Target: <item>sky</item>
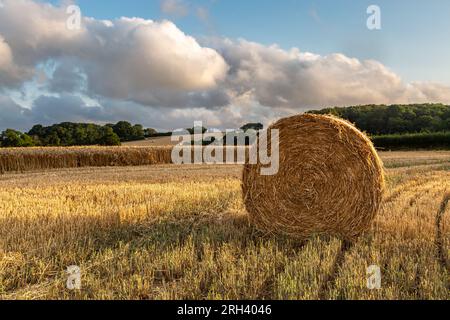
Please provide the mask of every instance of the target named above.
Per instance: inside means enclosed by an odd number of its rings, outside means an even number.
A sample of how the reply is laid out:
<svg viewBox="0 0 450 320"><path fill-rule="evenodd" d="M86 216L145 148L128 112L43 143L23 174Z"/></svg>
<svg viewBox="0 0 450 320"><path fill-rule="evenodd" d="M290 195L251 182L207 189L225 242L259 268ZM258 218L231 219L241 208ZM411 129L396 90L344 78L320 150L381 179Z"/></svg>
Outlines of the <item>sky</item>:
<svg viewBox="0 0 450 320"><path fill-rule="evenodd" d="M400 74L407 81L439 81L450 85L450 2L446 0L341 0L337 1L321 0L244 0L212 0L178 1L190 13L176 14L165 13L161 9L161 0L79 0L78 3L86 15L102 19L112 19L124 16L133 17L141 17L154 20L171 19L184 31L197 37L208 36L221 36L235 39L242 38L268 45L277 44L286 50L296 46L302 50L321 54L340 53L361 59L376 59ZM382 30L374 32L367 29L366 22L368 16L365 10L372 4L379 5L382 15ZM198 9L207 11L207 19L198 18ZM61 1L50 1L57 4Z"/></svg>
<svg viewBox="0 0 450 320"><path fill-rule="evenodd" d="M246 122L258 121L267 124L281 117L311 109L341 105L395 103L450 102L450 2L445 0L376 0L340 1L318 0L114 0L45 1L41 0L0 0L0 129L11 128L26 130L36 123L48 124L64 121L76 121L103 123L126 120L163 130L169 130L190 125L197 120L203 120L207 125L224 128L235 128ZM69 16L65 9L73 3L81 9L81 28L68 31L66 23ZM381 30L369 30L367 7L377 4L381 13Z"/></svg>

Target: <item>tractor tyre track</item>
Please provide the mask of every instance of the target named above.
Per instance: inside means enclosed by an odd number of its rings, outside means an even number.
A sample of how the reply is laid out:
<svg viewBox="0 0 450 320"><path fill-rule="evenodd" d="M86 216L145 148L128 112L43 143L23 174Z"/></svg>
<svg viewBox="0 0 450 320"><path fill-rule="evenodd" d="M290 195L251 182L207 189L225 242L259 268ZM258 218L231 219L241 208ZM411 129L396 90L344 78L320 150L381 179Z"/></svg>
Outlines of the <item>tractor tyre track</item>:
<svg viewBox="0 0 450 320"><path fill-rule="evenodd" d="M326 277L319 291L319 300L326 300L327 298L328 291L334 286L337 279L339 275L339 272L345 261L345 257L348 252L353 248L354 242L343 240L340 250L337 254L334 262L330 272Z"/></svg>
<svg viewBox="0 0 450 320"><path fill-rule="evenodd" d="M441 205L436 216L436 239L435 241L437 249L437 258L441 266L445 270L450 274L450 263L449 259L448 254L444 246L443 231L444 226L443 225L443 221L446 210L450 201L450 193L446 193L441 203ZM448 284L448 285L450 289L450 284Z"/></svg>

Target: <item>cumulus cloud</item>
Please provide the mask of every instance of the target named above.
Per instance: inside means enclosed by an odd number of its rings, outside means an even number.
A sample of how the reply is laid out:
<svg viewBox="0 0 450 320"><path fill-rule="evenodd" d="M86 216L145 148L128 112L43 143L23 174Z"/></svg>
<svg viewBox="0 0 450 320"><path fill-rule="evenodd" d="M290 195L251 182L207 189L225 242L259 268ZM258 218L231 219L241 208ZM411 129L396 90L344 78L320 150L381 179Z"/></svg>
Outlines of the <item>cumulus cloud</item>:
<svg viewBox="0 0 450 320"><path fill-rule="evenodd" d="M428 100L450 102L449 87L433 84L407 84L397 75L379 62L371 60L362 61L339 54L334 54L323 56L301 52L296 48L287 51L275 46L264 46L260 44L243 40L238 41L224 40L216 40L214 46L224 57L231 68L227 78L227 83L238 95L247 92L251 92L255 100L262 105L274 107L290 108L298 110L328 106L338 106L342 105L423 102Z"/></svg>
<svg viewBox="0 0 450 320"><path fill-rule="evenodd" d="M4 73L11 66L12 60L12 54L11 50L9 46L1 36L0 39L0 68Z"/></svg>
<svg viewBox="0 0 450 320"><path fill-rule="evenodd" d="M337 53L324 56L300 51L296 48L285 50L275 45L269 46L244 40L232 40L220 38L198 40L186 34L170 21L156 21L124 17L110 22L83 17L80 31L66 29L67 14L65 8L28 0L3 0L4 5L0 10L0 90L21 90L24 84L36 77L39 67L51 60L56 67L49 74L45 88L52 96L44 94L34 102L31 109L23 108L4 96L0 102L0 127L15 126L21 127L32 122L85 121L110 122L123 119L154 127L171 129L192 125L192 120L203 120L216 127L236 127L247 121L259 121L268 123L279 117L315 108L362 104L433 102L450 103L450 87L440 84L415 82L407 83L381 63L372 60L362 61ZM179 1L163 1L162 6L175 13L183 3ZM80 96L86 96L100 103L98 107L88 106Z"/></svg>
<svg viewBox="0 0 450 320"><path fill-rule="evenodd" d="M13 60L19 72L6 74L4 81L9 85L19 85L25 81L29 80L34 76L35 68L37 64L50 58L64 55L64 51L68 50L73 40L79 33L77 32L67 32L65 22L67 17L63 9L52 6L48 4L43 4L25 0L3 0L3 6L0 10L0 37L3 41L3 51L6 44L10 51Z"/></svg>
<svg viewBox="0 0 450 320"><path fill-rule="evenodd" d="M88 76L90 89L96 93L105 96L122 99L132 99L144 103L153 104L159 100L163 103L180 92L199 91L216 87L225 77L228 68L224 60L215 50L200 46L194 38L186 35L171 22L165 21L160 23L138 19L132 19L122 18L109 27L97 22L90 22L91 37L101 34L104 43L101 47L89 46L90 59L81 63L87 64L85 70ZM102 50L105 45L111 50Z"/></svg>
<svg viewBox="0 0 450 320"><path fill-rule="evenodd" d="M88 76L90 89L98 94L116 98L127 99L135 96L144 101L153 102L160 92L204 90L215 86L226 76L227 66L224 60L215 50L200 46L194 38L185 34L169 21L156 22L137 18L121 18L114 21L101 21L90 18L83 19L82 29L73 31L66 28L67 15L64 9L45 4L41 4L28 0L5 0L5 6L0 11L0 33L9 45L16 62L33 72L37 63L52 59L70 57L77 60L79 66ZM3 45L2 50L8 49Z"/></svg>
<svg viewBox="0 0 450 320"><path fill-rule="evenodd" d="M15 64L12 51L9 45L5 40L0 33L0 86L10 87L21 83L22 79L27 75L27 71L25 69L21 69Z"/></svg>
<svg viewBox="0 0 450 320"><path fill-rule="evenodd" d="M414 82L408 85L411 96L410 101L421 101L428 102L426 101L439 102L450 103L450 86L448 86L437 83Z"/></svg>

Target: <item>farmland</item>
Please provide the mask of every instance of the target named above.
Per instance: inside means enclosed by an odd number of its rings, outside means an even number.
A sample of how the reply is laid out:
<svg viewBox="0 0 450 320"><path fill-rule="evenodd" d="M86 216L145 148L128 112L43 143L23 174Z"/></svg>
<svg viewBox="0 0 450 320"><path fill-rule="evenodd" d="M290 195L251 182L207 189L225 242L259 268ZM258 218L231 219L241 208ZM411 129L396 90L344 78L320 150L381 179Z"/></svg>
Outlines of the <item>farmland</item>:
<svg viewBox="0 0 450 320"><path fill-rule="evenodd" d="M68 148L50 147L37 147L33 148L10 148L0 149L0 174L13 171L20 172L27 171L66 168L116 166L127 166L150 165L171 163L171 148L169 147L110 147L72 147Z"/></svg>
<svg viewBox="0 0 450 320"><path fill-rule="evenodd" d="M303 242L258 232L248 221L242 200L240 180L243 169L239 166L207 166L141 165L113 167L81 167L43 170L36 168L28 172L6 172L0 176L0 299L450 299L450 279L449 253L450 243L450 210L447 204L450 187L450 152L381 152L387 170L387 188L383 208L372 228L355 243L348 245L335 238L315 237ZM66 268L71 265L79 265L82 273L82 290L72 292L66 288ZM379 265L382 272L382 289L368 291L366 270L369 265Z"/></svg>

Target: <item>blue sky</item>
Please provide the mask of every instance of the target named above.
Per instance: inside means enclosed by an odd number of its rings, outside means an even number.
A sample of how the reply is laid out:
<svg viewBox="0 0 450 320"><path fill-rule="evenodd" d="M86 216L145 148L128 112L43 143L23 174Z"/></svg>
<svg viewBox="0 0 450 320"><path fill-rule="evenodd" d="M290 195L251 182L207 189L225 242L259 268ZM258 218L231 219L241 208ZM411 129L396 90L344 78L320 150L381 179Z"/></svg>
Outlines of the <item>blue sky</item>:
<svg viewBox="0 0 450 320"><path fill-rule="evenodd" d="M393 0L342 0L338 1L322 0L247 0L243 1L231 0L209 0L185 1L191 12L188 16L173 16L161 12L161 0L78 0L77 2L85 15L101 19L112 19L123 16L133 16L156 20L169 19L175 22L180 29L189 34L198 37L212 35L233 38L243 38L265 44L277 44L286 49L297 47L301 50L324 55L337 52L361 59L376 59L392 69L406 81L431 81L450 84L450 0ZM382 16L382 31L369 31L366 27L366 8L372 4L380 5ZM198 18L195 12L199 7L206 9L209 17L207 21ZM52 3L59 3L59 0L53 0Z"/></svg>

